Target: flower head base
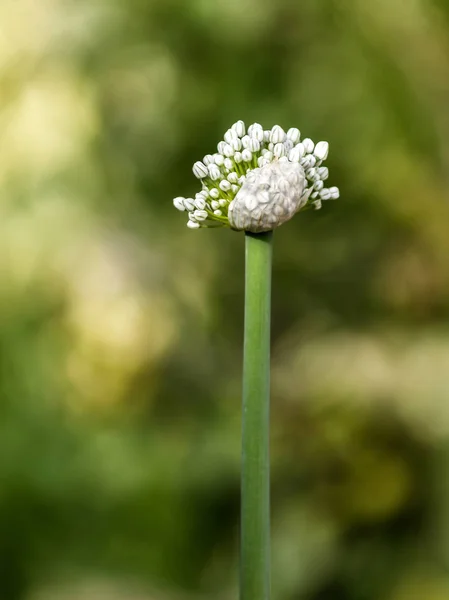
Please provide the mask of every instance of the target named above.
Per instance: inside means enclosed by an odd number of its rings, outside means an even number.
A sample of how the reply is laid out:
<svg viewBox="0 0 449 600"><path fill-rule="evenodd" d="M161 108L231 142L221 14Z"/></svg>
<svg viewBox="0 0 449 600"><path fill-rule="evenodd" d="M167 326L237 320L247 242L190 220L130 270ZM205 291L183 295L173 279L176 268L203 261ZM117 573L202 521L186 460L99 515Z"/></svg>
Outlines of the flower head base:
<svg viewBox="0 0 449 600"><path fill-rule="evenodd" d="M197 161L193 167L193 173L202 183L202 190L193 198L176 197L173 202L178 210L188 212L188 227L194 229L205 227L223 227L254 232L270 231L292 218L296 212L312 207L320 209L322 200L339 198L339 190L335 187L326 188L324 184L328 177L328 168L321 166L328 154L329 144L323 141L316 144L307 137L301 143L299 130L293 127L286 132L277 124L270 130L265 130L257 123L249 126L247 131L243 121L238 121L225 133L224 140L218 143L218 152L213 155L206 155L202 161Z"/></svg>

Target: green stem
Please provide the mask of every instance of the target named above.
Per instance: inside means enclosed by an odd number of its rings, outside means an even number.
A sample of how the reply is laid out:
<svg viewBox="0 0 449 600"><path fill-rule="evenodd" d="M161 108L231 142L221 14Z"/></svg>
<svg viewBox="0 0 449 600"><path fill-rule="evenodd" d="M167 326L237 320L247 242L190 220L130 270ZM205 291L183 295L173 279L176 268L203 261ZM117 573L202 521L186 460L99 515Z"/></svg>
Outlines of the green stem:
<svg viewBox="0 0 449 600"><path fill-rule="evenodd" d="M271 288L272 232L257 234L246 233L245 319L244 338L243 399L241 513L240 600L268 600L270 595L270 488L269 455L270 367L270 322Z"/></svg>

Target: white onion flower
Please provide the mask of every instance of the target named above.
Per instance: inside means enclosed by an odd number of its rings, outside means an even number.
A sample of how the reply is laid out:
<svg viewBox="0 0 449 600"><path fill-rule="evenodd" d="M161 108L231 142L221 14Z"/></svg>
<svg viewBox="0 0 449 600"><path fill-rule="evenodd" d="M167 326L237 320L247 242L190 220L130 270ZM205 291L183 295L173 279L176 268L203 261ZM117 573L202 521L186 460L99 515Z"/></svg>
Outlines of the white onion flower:
<svg viewBox="0 0 449 600"><path fill-rule="evenodd" d="M184 198L180 197L176 197L173 201L174 206L180 211L185 211L186 209L184 203Z"/></svg>
<svg viewBox="0 0 449 600"><path fill-rule="evenodd" d="M193 167L193 173L202 182L202 190L195 195L195 199L178 197L173 200L175 208L188 214L188 228L195 229L210 227L229 227L235 230L259 232L272 230L289 220L298 212L309 208L320 209L323 201L339 198L338 187L324 187L330 171L323 164L329 154L329 144L324 140L316 144L309 138L302 139L298 128L290 128L287 132L277 124L271 130L264 130L261 124L255 123L246 128L244 121L238 121L224 134L224 141L219 142L216 153L205 155L203 161L197 161Z"/></svg>
<svg viewBox="0 0 449 600"><path fill-rule="evenodd" d="M275 145L273 151L275 157L280 158L285 155L286 151L285 147L283 143L278 143L276 144Z"/></svg>
<svg viewBox="0 0 449 600"><path fill-rule="evenodd" d="M270 141L274 144L281 143L285 141L286 135L283 129L279 125L275 125L271 130Z"/></svg>
<svg viewBox="0 0 449 600"><path fill-rule="evenodd" d="M314 156L320 160L324 160L327 158L329 149L329 145L326 141L321 141L316 144L314 151Z"/></svg>
<svg viewBox="0 0 449 600"><path fill-rule="evenodd" d="M241 120L240 120L234 124L231 128L236 133L239 138L242 138L245 134L245 123Z"/></svg>
<svg viewBox="0 0 449 600"><path fill-rule="evenodd" d="M300 140L300 133L299 129L295 128L290 128L287 133L287 139L291 140L292 144L297 144Z"/></svg>
<svg viewBox="0 0 449 600"><path fill-rule="evenodd" d="M249 149L245 149L242 153L242 157L244 162L251 162L252 160L252 153Z"/></svg>
<svg viewBox="0 0 449 600"><path fill-rule="evenodd" d="M208 171L207 167L203 162L199 161L197 161L193 166L193 172L195 176L199 179L201 179L207 176Z"/></svg>
<svg viewBox="0 0 449 600"><path fill-rule="evenodd" d="M196 208L195 207L193 199L189 198L185 198L184 200L184 204L185 208L189 211L192 211Z"/></svg>

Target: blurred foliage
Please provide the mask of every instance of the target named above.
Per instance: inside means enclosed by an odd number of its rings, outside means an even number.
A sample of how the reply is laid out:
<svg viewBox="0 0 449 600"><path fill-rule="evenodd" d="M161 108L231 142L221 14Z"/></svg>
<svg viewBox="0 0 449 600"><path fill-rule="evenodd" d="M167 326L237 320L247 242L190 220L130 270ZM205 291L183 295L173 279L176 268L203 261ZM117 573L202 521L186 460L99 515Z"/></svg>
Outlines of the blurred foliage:
<svg viewBox="0 0 449 600"><path fill-rule="evenodd" d="M236 597L239 506L240 389L243 281L243 236L227 231L190 232L172 206L172 196L194 194L193 161L211 151L236 119L300 127L307 137L330 140L332 182L340 187L343 197L316 213L302 215L276 233L273 302L273 596L279 600L446 600L449 596L449 117L449 4L444 0L214 0L2 0L0 7L0 594L1 600L175 600Z"/></svg>

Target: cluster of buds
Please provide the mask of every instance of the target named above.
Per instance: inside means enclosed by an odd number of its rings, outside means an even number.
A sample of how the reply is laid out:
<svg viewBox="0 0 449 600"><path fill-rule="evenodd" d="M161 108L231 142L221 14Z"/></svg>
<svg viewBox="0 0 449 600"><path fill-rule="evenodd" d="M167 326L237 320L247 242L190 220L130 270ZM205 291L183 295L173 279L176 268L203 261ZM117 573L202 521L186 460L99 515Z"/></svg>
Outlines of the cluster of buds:
<svg viewBox="0 0 449 600"><path fill-rule="evenodd" d="M192 198L176 197L173 202L177 209L188 213L187 226L192 229L204 227L230 227L236 230L259 232L272 230L292 218L295 213L310 207L320 210L323 200L339 198L338 187L324 187L329 174L327 167L321 165L328 155L329 143L322 141L315 144L309 137L301 140L300 131L293 127L286 132L277 124L270 130L264 130L260 124L255 123L246 128L243 121L238 121L224 134L224 140L219 142L216 153L207 155L193 165L193 173L202 182L202 190Z"/></svg>

